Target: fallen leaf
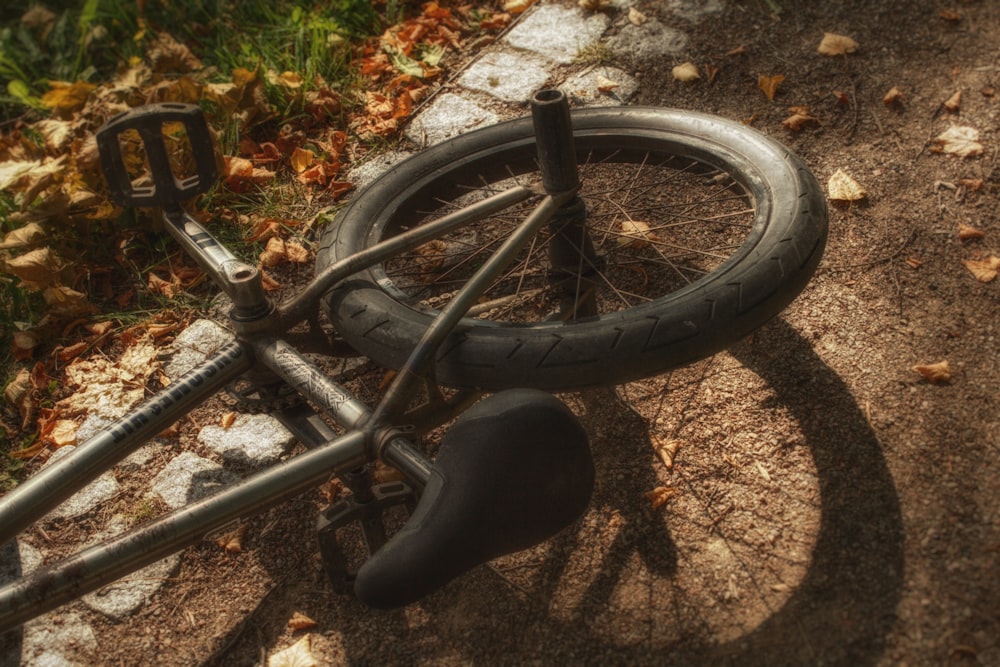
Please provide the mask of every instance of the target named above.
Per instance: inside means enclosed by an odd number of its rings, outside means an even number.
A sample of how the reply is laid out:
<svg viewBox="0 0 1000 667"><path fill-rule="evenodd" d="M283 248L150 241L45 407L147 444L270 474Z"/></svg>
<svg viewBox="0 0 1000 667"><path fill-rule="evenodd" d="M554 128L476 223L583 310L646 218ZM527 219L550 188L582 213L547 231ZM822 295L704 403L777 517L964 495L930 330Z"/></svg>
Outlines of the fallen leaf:
<svg viewBox="0 0 1000 667"><path fill-rule="evenodd" d="M234 424L238 415L235 411L231 411L222 415L220 422L223 429L228 429Z"/></svg>
<svg viewBox="0 0 1000 667"><path fill-rule="evenodd" d="M300 612L294 612L292 616L287 623L287 627L292 630L296 631L313 628L319 624L316 621Z"/></svg>
<svg viewBox="0 0 1000 667"><path fill-rule="evenodd" d="M269 70L267 73L268 82L275 86L279 86L294 90L300 88L305 82L303 78L300 74L290 71L286 71L279 74L273 70Z"/></svg>
<svg viewBox="0 0 1000 667"><path fill-rule="evenodd" d="M21 248L37 244L45 235L45 231L37 222L33 222L8 232L0 243L0 250L13 249Z"/></svg>
<svg viewBox="0 0 1000 667"><path fill-rule="evenodd" d="M984 151L983 145L979 142L979 131L974 128L966 126L953 126L935 138L936 145L933 150L965 158L978 156Z"/></svg>
<svg viewBox="0 0 1000 667"><path fill-rule="evenodd" d="M984 232L974 227L959 222L958 229L958 235L960 240L969 240L980 239L985 236Z"/></svg>
<svg viewBox="0 0 1000 667"><path fill-rule="evenodd" d="M216 541L217 546L224 549L228 553L238 553L242 552L242 542L247 532L248 524L242 524L231 532L220 537Z"/></svg>
<svg viewBox="0 0 1000 667"><path fill-rule="evenodd" d="M782 121L782 125L788 129L794 131L798 131L807 125L820 125L819 119L809 114L807 108L803 107L795 107L791 109L792 115Z"/></svg>
<svg viewBox="0 0 1000 667"><path fill-rule="evenodd" d="M937 363L926 365L917 365L912 367L912 370L920 374L929 382L933 384L940 384L947 383L951 378L951 374L948 361L945 360Z"/></svg>
<svg viewBox="0 0 1000 667"><path fill-rule="evenodd" d="M905 260L905 263L913 269L917 269L922 266L924 262L918 258L910 257Z"/></svg>
<svg viewBox="0 0 1000 667"><path fill-rule="evenodd" d="M967 178L959 178L959 184L970 191L975 192L982 190L985 185L984 179L978 178L979 179Z"/></svg>
<svg viewBox="0 0 1000 667"><path fill-rule="evenodd" d="M44 94L41 99L43 105L65 115L83 108L90 95L97 88L95 84L84 82L77 82L73 83L58 81L49 81L50 90Z"/></svg>
<svg viewBox="0 0 1000 667"><path fill-rule="evenodd" d="M296 147L290 157L290 162L295 172L300 174L312 165L315 160L315 154L310 150Z"/></svg>
<svg viewBox="0 0 1000 667"><path fill-rule="evenodd" d="M287 648L272 654L268 659L268 667L319 667L319 663L315 657L311 654L311 635L305 635L294 644Z"/></svg>
<svg viewBox="0 0 1000 667"><path fill-rule="evenodd" d="M817 49L820 54L830 56L838 56L856 52L860 45L853 39L847 36L833 33L826 32Z"/></svg>
<svg viewBox="0 0 1000 667"><path fill-rule="evenodd" d="M681 440L673 439L665 440L657 436L653 436L652 439L654 450L668 470L673 469L674 459L676 455L682 444Z"/></svg>
<svg viewBox="0 0 1000 667"><path fill-rule="evenodd" d="M858 201L867 197L868 193L858 182L841 169L838 168L836 172L831 176L828 182L828 198L833 201Z"/></svg>
<svg viewBox="0 0 1000 667"><path fill-rule="evenodd" d="M311 253L297 241L293 240L285 241L285 253L288 260L295 263L305 263L311 260Z"/></svg>
<svg viewBox="0 0 1000 667"><path fill-rule="evenodd" d="M159 32L156 40L147 51L147 57L153 72L160 73L186 73L202 69L202 63L187 46L173 38L169 33Z"/></svg>
<svg viewBox="0 0 1000 667"><path fill-rule="evenodd" d="M44 433L44 439L46 443L59 447L76 444L76 434L78 426L73 420L59 419L47 424Z"/></svg>
<svg viewBox="0 0 1000 667"><path fill-rule="evenodd" d="M284 262L287 258L287 252L284 240L276 236L269 239L264 251L260 254L260 264L264 267L273 267Z"/></svg>
<svg viewBox="0 0 1000 667"><path fill-rule="evenodd" d="M620 224L622 236L617 239L619 245L635 248L646 247L660 239L651 230L650 226L646 222L642 221L627 219Z"/></svg>
<svg viewBox="0 0 1000 667"><path fill-rule="evenodd" d="M710 63L703 66L706 74L706 78L709 84L713 83L717 76L720 71L720 68Z"/></svg>
<svg viewBox="0 0 1000 667"><path fill-rule="evenodd" d="M59 281L59 273L62 267L61 263L49 247L43 247L28 252L22 255L6 260L0 258L0 271L13 275L20 279L23 286L28 289L40 290Z"/></svg>
<svg viewBox="0 0 1000 667"><path fill-rule="evenodd" d="M647 16L635 7L630 7L628 14L628 19L630 23L637 26L641 25L647 21Z"/></svg>
<svg viewBox="0 0 1000 667"><path fill-rule="evenodd" d="M947 21L956 22L962 20L962 15L954 10L946 9L942 9L939 14L941 18Z"/></svg>
<svg viewBox="0 0 1000 667"><path fill-rule="evenodd" d="M678 491L670 487L662 486L656 488L651 491L644 493L645 498L650 502L652 509L657 509L663 506L667 501L678 493Z"/></svg>
<svg viewBox="0 0 1000 667"><path fill-rule="evenodd" d="M611 3L611 0L578 0L578 5L582 8L589 11L602 11L610 7Z"/></svg>
<svg viewBox="0 0 1000 667"><path fill-rule="evenodd" d="M748 48L744 45L742 45L733 49L732 49L724 54L724 57L731 57L748 53Z"/></svg>
<svg viewBox="0 0 1000 667"><path fill-rule="evenodd" d="M784 81L786 76L779 74L769 76L759 75L758 82L758 86L764 93L769 101L773 101L779 85Z"/></svg>
<svg viewBox="0 0 1000 667"><path fill-rule="evenodd" d="M903 95L899 88L894 85L885 95L882 101L885 106L890 107L897 107L902 105Z"/></svg>
<svg viewBox="0 0 1000 667"><path fill-rule="evenodd" d="M600 75L596 77L597 90L602 93L609 93L620 87L619 83Z"/></svg>
<svg viewBox="0 0 1000 667"><path fill-rule="evenodd" d="M991 256L980 260L966 260L963 262L966 267L975 277L978 281L986 283L991 282L995 279L1000 271L1000 257Z"/></svg>
<svg viewBox="0 0 1000 667"><path fill-rule="evenodd" d="M672 68L673 79L684 82L690 82L695 81L701 78L699 71L696 65L690 62L686 62Z"/></svg>
<svg viewBox="0 0 1000 667"><path fill-rule="evenodd" d="M950 112L958 112L961 107L962 92L959 90L954 93L950 98L943 103L943 107Z"/></svg>
<svg viewBox="0 0 1000 667"><path fill-rule="evenodd" d="M503 6L503 10L512 14L518 14L523 12L530 8L534 4L536 0L507 0Z"/></svg>

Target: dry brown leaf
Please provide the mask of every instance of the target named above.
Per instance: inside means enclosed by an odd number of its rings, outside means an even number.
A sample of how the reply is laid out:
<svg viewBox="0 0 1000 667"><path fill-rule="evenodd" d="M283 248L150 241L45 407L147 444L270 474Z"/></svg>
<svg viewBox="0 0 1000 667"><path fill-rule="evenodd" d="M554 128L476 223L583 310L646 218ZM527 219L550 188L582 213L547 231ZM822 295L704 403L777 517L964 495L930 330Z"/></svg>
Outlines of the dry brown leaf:
<svg viewBox="0 0 1000 667"><path fill-rule="evenodd" d="M236 419L238 415L235 411L231 411L222 415L220 422L222 429L228 429L234 424Z"/></svg>
<svg viewBox="0 0 1000 667"><path fill-rule="evenodd" d="M23 286L28 289L39 290L58 282L62 265L49 247L43 247L28 252L22 255L6 260L0 258L0 271L13 275L20 279Z"/></svg>
<svg viewBox="0 0 1000 667"><path fill-rule="evenodd" d="M49 308L49 314L55 317L66 318L78 318L92 313L97 309L87 300L87 295L61 285L47 287L43 292L43 298Z"/></svg>
<svg viewBox="0 0 1000 667"><path fill-rule="evenodd" d="M991 282L995 279L1000 271L1000 258L994 256L990 256L979 260L965 260L963 263L966 267L975 277L978 281L986 283Z"/></svg>
<svg viewBox="0 0 1000 667"><path fill-rule="evenodd" d="M782 125L788 129L794 131L798 131L808 125L820 125L819 119L809 114L807 107L793 107L791 116L782 121Z"/></svg>
<svg viewBox="0 0 1000 667"><path fill-rule="evenodd" d="M975 192L982 190L985 185L984 179L980 178L962 178L957 182L963 187L970 191Z"/></svg>
<svg viewBox="0 0 1000 667"><path fill-rule="evenodd" d="M228 553L240 553L242 550L242 543L248 528L248 524L242 524L232 531L218 538L216 541L217 546L224 549Z"/></svg>
<svg viewBox="0 0 1000 667"><path fill-rule="evenodd" d="M601 75L596 76L596 82L598 91L602 93L609 93L620 87L619 83Z"/></svg>
<svg viewBox="0 0 1000 667"><path fill-rule="evenodd" d="M965 158L974 157L982 154L984 147L979 141L979 131L974 128L966 126L953 126L936 137L934 150Z"/></svg>
<svg viewBox="0 0 1000 667"><path fill-rule="evenodd" d="M611 5L611 0L578 0L578 5L582 8L589 11L602 11L609 8Z"/></svg>
<svg viewBox="0 0 1000 667"><path fill-rule="evenodd" d="M268 659L267 667L319 667L319 663L315 657L311 652L311 635L305 635L294 644L287 648L272 654Z"/></svg>
<svg viewBox="0 0 1000 667"><path fill-rule="evenodd" d="M290 162L295 172L300 174L310 167L315 162L315 155L312 150L296 147L290 157Z"/></svg>
<svg viewBox="0 0 1000 667"><path fill-rule="evenodd" d="M724 57L731 57L748 53L748 48L744 45L735 48L728 51L724 54Z"/></svg>
<svg viewBox="0 0 1000 667"><path fill-rule="evenodd" d="M664 439L654 435L651 439L655 451L668 470L673 469L674 459L681 446L682 442L676 439Z"/></svg>
<svg viewBox="0 0 1000 667"><path fill-rule="evenodd" d="M894 86L884 95L882 102L888 107L897 107L902 104L903 98L903 94L898 87Z"/></svg>
<svg viewBox="0 0 1000 667"><path fill-rule="evenodd" d="M709 84L713 83L717 76L720 71L720 68L714 65L709 63L704 66L707 81Z"/></svg>
<svg viewBox="0 0 1000 667"><path fill-rule="evenodd" d="M962 91L960 90L954 93L950 98L943 103L943 107L950 112L958 112L961 107Z"/></svg>
<svg viewBox="0 0 1000 667"><path fill-rule="evenodd" d="M698 67L690 62L686 62L672 68L672 75L674 79L683 82L692 82L700 79L701 77Z"/></svg>
<svg viewBox="0 0 1000 667"><path fill-rule="evenodd" d="M300 612L294 612L287 624L288 628L294 631L309 629L318 625L318 622Z"/></svg>
<svg viewBox="0 0 1000 667"><path fill-rule="evenodd" d="M160 32L156 40L147 51L147 58L154 73L186 73L202 69L202 63L185 44L179 42L166 32Z"/></svg>
<svg viewBox="0 0 1000 667"><path fill-rule="evenodd" d="M44 440L55 447L59 447L76 444L76 434L78 426L73 420L58 419L46 425Z"/></svg>
<svg viewBox="0 0 1000 667"><path fill-rule="evenodd" d="M305 263L311 260L311 254L308 249L303 246L297 241L293 240L285 241L285 248L286 258L290 261L296 263Z"/></svg>
<svg viewBox="0 0 1000 667"><path fill-rule="evenodd" d="M645 498L650 501L651 506L654 510L663 506L667 501L678 493L678 491L670 487L663 486L655 488L651 491L644 493Z"/></svg>
<svg viewBox="0 0 1000 667"><path fill-rule="evenodd" d="M266 75L269 83L273 85L287 88L291 90L295 90L302 87L305 82L304 78L299 74L291 71L285 71L280 74L273 70L269 70Z"/></svg>
<svg viewBox="0 0 1000 667"><path fill-rule="evenodd" d="M38 243L45 237L45 231L37 222L33 222L8 232L0 243L0 250L24 248Z"/></svg>
<svg viewBox="0 0 1000 667"><path fill-rule="evenodd" d="M769 76L759 75L758 82L758 86L764 93L769 101L773 101L779 85L784 81L786 76L779 74Z"/></svg>
<svg viewBox="0 0 1000 667"><path fill-rule="evenodd" d="M905 260L905 263L913 269L917 269L922 266L924 262L918 258L910 257Z"/></svg>
<svg viewBox="0 0 1000 667"><path fill-rule="evenodd" d="M284 262L287 258L287 250L284 242L280 237L274 236L269 239L264 251L260 254L260 264L264 267L273 267Z"/></svg>
<svg viewBox="0 0 1000 667"><path fill-rule="evenodd" d="M518 14L523 12L530 8L534 4L536 0L507 0L503 6L503 10L512 14Z"/></svg>
<svg viewBox="0 0 1000 667"><path fill-rule="evenodd" d="M918 373L924 377L927 381L933 384L940 384L947 383L951 378L951 374L948 361L944 360L937 363L925 365L917 365L912 367L913 371Z"/></svg>
<svg viewBox="0 0 1000 667"><path fill-rule="evenodd" d="M617 240L619 245L635 248L646 247L660 240L651 229L648 223L636 220L626 219L620 224L622 235Z"/></svg>
<svg viewBox="0 0 1000 667"><path fill-rule="evenodd" d="M959 222L958 229L958 235L961 240L969 240L980 239L985 236L984 232L974 227Z"/></svg>
<svg viewBox="0 0 1000 667"><path fill-rule="evenodd" d="M628 14L628 19L630 23L637 26L641 25L647 21L647 16L635 7L630 7Z"/></svg>
<svg viewBox="0 0 1000 667"><path fill-rule="evenodd" d="M847 36L833 33L826 32L817 49L820 54L830 56L838 56L856 52L860 45L853 39Z"/></svg>
<svg viewBox="0 0 1000 667"><path fill-rule="evenodd" d="M90 95L96 88L95 84L84 82L77 82L73 83L57 81L49 81L50 90L42 96L41 101L43 105L65 115L70 114L82 108L86 103Z"/></svg>
<svg viewBox="0 0 1000 667"><path fill-rule="evenodd" d="M868 193L858 182L841 169L838 168L836 172L831 176L828 182L828 198L832 201L858 201L867 197Z"/></svg>
<svg viewBox="0 0 1000 667"><path fill-rule="evenodd" d="M956 22L962 20L962 15L954 10L946 9L942 9L939 14L941 18L947 21Z"/></svg>

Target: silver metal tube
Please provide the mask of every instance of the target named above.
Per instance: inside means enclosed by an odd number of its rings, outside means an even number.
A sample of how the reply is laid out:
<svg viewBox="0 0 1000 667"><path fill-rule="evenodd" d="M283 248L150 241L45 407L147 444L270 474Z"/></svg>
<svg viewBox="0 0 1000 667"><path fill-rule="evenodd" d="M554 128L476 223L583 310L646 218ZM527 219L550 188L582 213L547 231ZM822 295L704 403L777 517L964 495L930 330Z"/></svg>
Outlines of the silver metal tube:
<svg viewBox="0 0 1000 667"><path fill-rule="evenodd" d="M321 297L337 283L358 272L438 237L455 228L486 217L541 193L537 188L518 186L487 198L446 216L388 239L337 262L318 275L291 300L279 307L279 319L286 328L305 318Z"/></svg>
<svg viewBox="0 0 1000 667"><path fill-rule="evenodd" d="M0 499L0 545L12 538L140 446L248 369L253 361L239 343L231 343L163 390L141 404L127 415L79 446L67 456L38 472Z"/></svg>
<svg viewBox="0 0 1000 667"><path fill-rule="evenodd" d="M354 468L365 461L367 435L357 431L274 466L214 495L127 532L112 540L91 547L59 563L43 567L31 575L0 589L0 633L42 614L203 539L207 535L241 518L252 516L323 482L333 473Z"/></svg>

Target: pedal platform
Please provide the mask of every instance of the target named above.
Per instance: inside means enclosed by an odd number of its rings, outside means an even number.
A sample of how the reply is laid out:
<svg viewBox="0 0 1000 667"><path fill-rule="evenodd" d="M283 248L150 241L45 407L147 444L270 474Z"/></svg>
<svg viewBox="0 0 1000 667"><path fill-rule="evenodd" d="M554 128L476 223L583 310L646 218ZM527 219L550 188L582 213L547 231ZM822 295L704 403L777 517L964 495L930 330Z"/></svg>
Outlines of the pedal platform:
<svg viewBox="0 0 1000 667"><path fill-rule="evenodd" d="M352 559L337 535L343 529L356 523L360 528L366 552L361 560L376 552L388 540L384 518L385 513L395 507L402 506L411 514L418 500L414 488L404 481L393 481L372 486L369 493L355 494L334 502L320 513L317 523L317 531L320 550L326 572L335 591L342 594L352 594L356 568L352 564L357 558Z"/></svg>

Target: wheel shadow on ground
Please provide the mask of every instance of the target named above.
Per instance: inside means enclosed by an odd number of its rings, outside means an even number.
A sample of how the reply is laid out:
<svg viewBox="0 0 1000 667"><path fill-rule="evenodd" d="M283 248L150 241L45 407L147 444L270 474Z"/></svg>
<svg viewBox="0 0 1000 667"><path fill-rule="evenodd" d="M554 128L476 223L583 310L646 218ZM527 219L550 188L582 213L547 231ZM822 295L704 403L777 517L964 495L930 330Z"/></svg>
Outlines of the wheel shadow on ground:
<svg viewBox="0 0 1000 667"><path fill-rule="evenodd" d="M779 319L767 327L754 346L739 346L730 353L772 387L777 401L797 420L811 452L819 484L820 524L807 572L782 606L750 632L722 644L707 631L666 641L626 642L615 631L599 625L642 621L601 615L619 584L634 575L637 559L653 577L669 581L677 571L677 550L659 513L651 512L642 496L656 481L655 473L616 468L623 457L645 462L650 450L646 421L625 407L615 413L616 425L602 424L606 432L594 448L599 484L612 484L598 491L599 509L619 512L629 525L587 565L597 571L572 614L559 613L560 583L580 550L596 551L582 525L554 538L533 570L531 586L518 587L498 568L479 568L422 601L417 608L382 612L366 609L354 600L336 597L305 611L321 622L317 631L336 639L340 660L353 664L513 664L534 661L544 664L569 659L586 664L691 664L773 665L826 663L864 665L879 662L903 590L903 527L898 497L878 440L848 387L817 355L807 340ZM773 357L753 350L781 350Z"/></svg>

